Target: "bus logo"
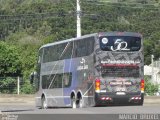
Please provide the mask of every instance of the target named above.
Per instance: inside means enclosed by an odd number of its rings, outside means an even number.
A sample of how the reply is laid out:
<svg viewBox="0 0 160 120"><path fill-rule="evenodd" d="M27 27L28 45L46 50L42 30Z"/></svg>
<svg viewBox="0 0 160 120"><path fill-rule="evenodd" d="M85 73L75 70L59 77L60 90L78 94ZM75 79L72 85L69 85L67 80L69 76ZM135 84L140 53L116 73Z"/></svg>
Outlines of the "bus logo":
<svg viewBox="0 0 160 120"><path fill-rule="evenodd" d="M88 65L84 64L86 63L86 61L83 57L80 62L80 66L77 67L77 70L83 70L88 69Z"/></svg>
<svg viewBox="0 0 160 120"><path fill-rule="evenodd" d="M128 50L129 50L131 49L127 49L128 44L126 44L128 43L122 40L123 39L118 39L114 42L114 46L111 46L111 50L114 51Z"/></svg>
<svg viewBox="0 0 160 120"><path fill-rule="evenodd" d="M85 59L83 57L82 60L80 62L81 64L85 64Z"/></svg>

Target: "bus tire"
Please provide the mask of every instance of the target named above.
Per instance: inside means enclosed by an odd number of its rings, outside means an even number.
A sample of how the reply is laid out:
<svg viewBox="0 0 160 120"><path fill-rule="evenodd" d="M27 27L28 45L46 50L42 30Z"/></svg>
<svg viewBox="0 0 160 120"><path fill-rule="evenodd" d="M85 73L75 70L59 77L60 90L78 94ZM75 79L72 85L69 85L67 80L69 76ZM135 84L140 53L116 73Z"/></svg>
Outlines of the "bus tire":
<svg viewBox="0 0 160 120"><path fill-rule="evenodd" d="M79 100L78 98L76 105L77 103L77 108L84 108L85 107L84 102L84 101L81 97Z"/></svg>
<svg viewBox="0 0 160 120"><path fill-rule="evenodd" d="M77 108L84 108L85 107L84 102L83 95L82 97L82 92L80 90L77 94L77 101L76 99Z"/></svg>
<svg viewBox="0 0 160 120"><path fill-rule="evenodd" d="M144 95L141 95L141 100L138 105L143 106L144 99Z"/></svg>
<svg viewBox="0 0 160 120"><path fill-rule="evenodd" d="M71 99L71 106L74 110L75 109L77 108L76 100L75 99Z"/></svg>
<svg viewBox="0 0 160 120"><path fill-rule="evenodd" d="M44 96L43 96L41 100L41 105L42 103L41 108L43 109L47 109L48 107L47 106L47 102Z"/></svg>

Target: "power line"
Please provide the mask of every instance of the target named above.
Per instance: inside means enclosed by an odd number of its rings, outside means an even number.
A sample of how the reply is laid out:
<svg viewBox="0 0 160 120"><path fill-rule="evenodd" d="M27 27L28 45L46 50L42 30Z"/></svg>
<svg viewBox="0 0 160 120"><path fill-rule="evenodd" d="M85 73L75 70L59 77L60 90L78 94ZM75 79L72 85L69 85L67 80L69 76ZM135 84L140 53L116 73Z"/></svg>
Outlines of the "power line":
<svg viewBox="0 0 160 120"><path fill-rule="evenodd" d="M114 2L108 1L104 1L100 0L102 1L98 0L85 0L85 2L92 3L96 3L94 4L99 3L103 4L101 3L106 4L116 4L121 5L119 4L124 5L122 4L127 5L136 5L149 6L155 6L155 4L159 4L159 2L154 2L154 4L146 3L147 4L135 2L122 2L118 1L116 2L112 1Z"/></svg>
<svg viewBox="0 0 160 120"><path fill-rule="evenodd" d="M0 21L5 20L15 20L13 21L22 20L28 20L39 19L37 20L43 19L54 18L63 17L67 17L69 14L70 16L75 14L73 12L71 13L66 13L68 14L61 12L56 13L54 12L49 12L47 13L40 13L28 14L24 14L10 15L0 15Z"/></svg>
<svg viewBox="0 0 160 120"><path fill-rule="evenodd" d="M37 23L44 20L55 18L62 18L62 16L51 16L47 15L49 16L46 15L42 17L43 16L38 16L38 17L36 16L32 17L33 14L23 14L24 15L20 14L22 15L16 15L18 16L12 15L0 15L0 20L2 23L0 24L5 24L3 23L8 24L6 23L11 24L11 23L13 24L22 23L29 21L30 22L32 21L34 24L36 19L37 20L39 21L35 22ZM108 18L109 16L109 19L113 19L111 18L116 16L112 14L107 13L109 12L105 13L104 12L102 13L97 13L83 12L81 17L85 18L89 18L98 19L100 17L106 17ZM160 15L155 15L153 16L147 19L152 20L159 18L160 18ZM145 17L141 16L143 17L138 17L138 19L143 20L144 20L147 18L144 16ZM135 15L131 17L133 17L133 18L137 16L138 15ZM26 16L27 16L28 15L28 17L23 17ZM157 12L158 14L160 13L158 12ZM73 16L75 16L74 13Z"/></svg>
<svg viewBox="0 0 160 120"><path fill-rule="evenodd" d="M25 14L9 15L0 15L0 21L2 21L6 22L8 19L8 21L11 20L11 22L21 21L25 20L23 21L34 20L45 20L51 18L65 17L70 16L75 16L76 14L76 12L75 11L69 12L68 13L63 11L59 11L61 12L49 12L39 13ZM96 16L105 16L109 14L107 13L94 13L86 12L82 12L82 17L93 16L93 17ZM117 6L117 3L116 6L118 7L125 7L134 8L138 8L142 9L139 7L123 6L124 5ZM94 2L92 3L88 2L85 2L85 4L86 6L86 3L89 4L96 5L98 4ZM115 6L116 5L111 4L102 4L105 6ZM157 17L159 16L154 16L154 18ZM71 2L69 3L73 5ZM151 8L146 8L149 9ZM155 11L158 12L160 11ZM158 9L157 7L156 9Z"/></svg>
<svg viewBox="0 0 160 120"><path fill-rule="evenodd" d="M61 12L55 12L57 13L53 12L37 13L30 14L26 14L10 15L0 15L0 20L12 19L13 20L22 20L27 18L27 19L31 18L32 19L39 19L43 18L42 19L46 18L47 20L47 18L60 17L64 17L68 15L76 15L75 13L77 12L64 13L63 11ZM86 5L86 3L88 4L97 5L110 6L125 7L134 8L138 8L142 9L144 7L136 7L130 6L126 5L128 6L122 6L124 5L117 6L117 4L99 4L94 2L90 3L92 2L85 2ZM158 9L159 11L159 8L148 8L147 6L147 9L152 9L156 10ZM71 2L69 3L73 5ZM108 2L111 3L113 2ZM73 7L75 8L74 5Z"/></svg>
<svg viewBox="0 0 160 120"><path fill-rule="evenodd" d="M145 9L143 8L147 9L154 10L159 10L160 9L158 4L158 6L156 6L153 4L145 4L135 3L131 3L117 2L108 2L104 3L100 2L86 2L88 1L84 2L85 6L87 4L101 6L111 6L120 7L124 7L129 8L127 7L131 8L140 9Z"/></svg>
<svg viewBox="0 0 160 120"><path fill-rule="evenodd" d="M128 6L121 6L113 5L109 4L111 5L107 4L109 5L100 4L96 4L96 5L101 6L110 6L108 7L113 6L123 8L123 7L126 8L130 8L143 10L145 8L143 7ZM145 9L152 10L160 10L160 8L150 8L146 7ZM91 4L93 4L92 2Z"/></svg>

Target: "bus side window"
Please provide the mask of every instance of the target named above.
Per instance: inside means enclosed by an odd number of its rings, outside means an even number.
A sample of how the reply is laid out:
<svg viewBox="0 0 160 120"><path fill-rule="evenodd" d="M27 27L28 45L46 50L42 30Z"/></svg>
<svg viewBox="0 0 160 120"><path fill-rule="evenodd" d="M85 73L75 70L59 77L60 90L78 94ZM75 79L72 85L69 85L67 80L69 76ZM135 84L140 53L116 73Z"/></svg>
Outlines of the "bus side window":
<svg viewBox="0 0 160 120"><path fill-rule="evenodd" d="M86 38L75 41L74 46L74 53L75 51L74 57L81 57L90 55L93 51L94 49L94 37L90 37Z"/></svg>
<svg viewBox="0 0 160 120"><path fill-rule="evenodd" d="M66 73L64 74L63 75L63 87L68 88L66 87L70 87L71 83L71 78L72 80L71 73Z"/></svg>
<svg viewBox="0 0 160 120"><path fill-rule="evenodd" d="M44 62L49 62L49 57L50 59L49 55L50 57L49 52L50 54L49 49L50 48L44 48L44 49L43 62L46 63Z"/></svg>
<svg viewBox="0 0 160 120"><path fill-rule="evenodd" d="M93 53L94 49L94 37L88 38L91 39L87 41L87 46L85 47L90 46L87 52L87 55L91 55L89 54Z"/></svg>
<svg viewBox="0 0 160 120"><path fill-rule="evenodd" d="M68 86L69 82L69 76L66 74L64 74L63 77L64 86Z"/></svg>
<svg viewBox="0 0 160 120"><path fill-rule="evenodd" d="M80 57L85 56L86 51L85 50L85 41L83 40L79 40L75 42L75 57Z"/></svg>

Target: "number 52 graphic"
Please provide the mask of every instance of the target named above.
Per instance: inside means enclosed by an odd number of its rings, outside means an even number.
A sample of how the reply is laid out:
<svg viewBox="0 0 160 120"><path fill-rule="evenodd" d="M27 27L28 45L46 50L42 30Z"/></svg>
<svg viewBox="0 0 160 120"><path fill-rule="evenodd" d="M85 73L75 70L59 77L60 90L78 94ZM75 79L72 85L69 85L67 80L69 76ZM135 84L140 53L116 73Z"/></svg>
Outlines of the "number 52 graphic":
<svg viewBox="0 0 160 120"><path fill-rule="evenodd" d="M128 44L126 44L128 43L120 39L118 39L114 42L114 46L115 47L111 46L111 50L114 51L128 50L129 50L131 49L127 49Z"/></svg>

